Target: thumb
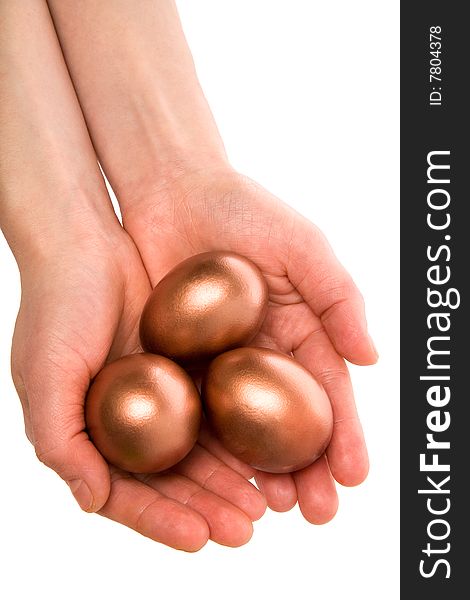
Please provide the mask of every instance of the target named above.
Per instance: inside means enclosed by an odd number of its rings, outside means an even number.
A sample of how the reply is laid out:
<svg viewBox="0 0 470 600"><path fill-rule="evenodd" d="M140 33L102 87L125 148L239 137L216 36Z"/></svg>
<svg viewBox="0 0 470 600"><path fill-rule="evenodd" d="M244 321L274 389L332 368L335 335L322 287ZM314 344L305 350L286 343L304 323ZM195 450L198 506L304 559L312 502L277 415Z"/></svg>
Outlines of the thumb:
<svg viewBox="0 0 470 600"><path fill-rule="evenodd" d="M291 248L288 275L291 281L313 311L320 319L325 330L338 353L354 364L363 365L374 364L378 358L377 350L368 331L363 298L351 277L336 257L331 247L322 232L308 222L299 227Z"/></svg>
<svg viewBox="0 0 470 600"><path fill-rule="evenodd" d="M68 485L79 505L84 511L93 512L100 510L107 501L110 491L110 478L108 465L89 438L85 430L84 407L84 399L89 383L89 376L80 376L77 383L77 373L69 375L56 366L53 370L42 370L46 375L39 380L36 369L27 377L23 377L30 413L31 435L37 457L44 464L55 471Z"/></svg>

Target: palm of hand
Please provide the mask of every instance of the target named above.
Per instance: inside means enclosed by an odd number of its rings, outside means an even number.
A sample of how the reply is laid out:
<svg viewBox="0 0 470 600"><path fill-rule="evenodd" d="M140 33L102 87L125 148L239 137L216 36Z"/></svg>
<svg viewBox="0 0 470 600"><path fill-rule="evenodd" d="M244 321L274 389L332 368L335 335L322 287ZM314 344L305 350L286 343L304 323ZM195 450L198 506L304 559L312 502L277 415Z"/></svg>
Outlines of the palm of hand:
<svg viewBox="0 0 470 600"><path fill-rule="evenodd" d="M270 304L264 325L253 343L292 353L324 386L332 403L335 422L333 437L326 455L308 468L293 474L275 475L257 472L255 476L271 507L276 510L289 510L297 500L304 515L312 523L322 523L331 519L337 510L337 497L333 478L346 485L356 485L365 478L368 468L367 454L355 406L349 375L342 356L360 364L375 363L375 352L367 335L362 300L351 280L336 260L322 234L292 210L251 181L232 173L205 175L200 173L193 176L189 182L180 180L147 196L134 211L132 205L124 216L124 225L138 247L153 286L177 263L190 255L211 250L230 250L246 256L256 263L268 281L270 293ZM214 455L248 477L252 471L229 455L209 434L205 434L205 445Z"/></svg>
<svg viewBox="0 0 470 600"><path fill-rule="evenodd" d="M248 469L240 469L242 475L226 465L206 448L212 445L206 432L187 458L174 469L160 475L136 476L108 466L86 435L84 417L84 399L90 380L106 361L139 350L138 328L141 310L152 288L137 251L127 234L121 230L111 244L89 239L79 253L76 247L61 252L53 262L42 265L22 278L23 300L16 325L12 356L13 377L23 406L27 434L41 461L58 472L69 484L85 510L98 510L102 515L122 523L156 540L178 548L193 550L200 548L209 537L223 544L238 545L247 541L252 533L251 519L259 518L266 508L264 498L246 479L254 474ZM92 490L93 500L86 496L82 481Z"/></svg>
<svg viewBox="0 0 470 600"><path fill-rule="evenodd" d="M112 245L88 243L81 253L63 254L57 264L42 265L43 271L23 280L24 297L15 332L13 352L13 374L25 413L26 428L40 458L67 480L84 505L82 478L93 491L93 502L85 506L168 545L189 550L198 549L210 538L222 544L238 545L248 541L252 532L251 520L261 517L267 502L248 480L254 474L271 507L279 511L291 508L297 499L306 518L317 523L328 521L336 511L336 494L329 466L337 479L346 485L360 482L367 472L367 459L346 368L325 331L328 307L317 317L308 296L309 263L298 249L312 237L319 249L324 242L321 236L292 211L252 183L232 176L210 185L203 179L149 196L147 209L125 215L125 225L143 259L125 232L120 231ZM90 381L106 359L110 360L138 349L138 323L141 309L152 287L175 264L191 254L214 249L228 249L250 257L262 269L270 288L270 309L262 329L254 343L292 353L322 381L333 403L336 425L328 456L294 475L270 475L254 471L234 458L204 429L195 448L179 465L161 475L137 476L107 466L84 432L83 399ZM319 299L327 304L332 296L323 289ZM337 327L332 317L330 330Z"/></svg>
<svg viewBox="0 0 470 600"><path fill-rule="evenodd" d="M63 420L62 436L68 437L67 425L74 420L74 411L79 409L74 402L65 401L65 413L59 413L62 403L61 397L66 389L73 400L82 399L88 387L90 378L99 370L108 355L112 358L135 348L134 332L137 325L139 304L145 301L150 285L135 248L126 235L118 240L123 263L133 274L131 282L108 245L94 240L87 240L83 247L78 249L71 244L22 274L22 299L14 333L12 351L12 373L23 405L27 435L36 446L36 451L42 456L51 450L49 437L43 435L43 430L51 428L50 418ZM46 404L46 410L35 418L41 404ZM56 410L48 419L46 414L52 407Z"/></svg>

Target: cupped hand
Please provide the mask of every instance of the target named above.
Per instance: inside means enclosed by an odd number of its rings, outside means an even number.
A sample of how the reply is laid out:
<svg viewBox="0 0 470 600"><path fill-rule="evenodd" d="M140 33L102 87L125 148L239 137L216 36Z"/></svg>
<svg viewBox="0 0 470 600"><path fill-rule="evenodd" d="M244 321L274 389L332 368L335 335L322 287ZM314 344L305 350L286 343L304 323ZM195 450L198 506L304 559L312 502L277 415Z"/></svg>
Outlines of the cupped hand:
<svg viewBox="0 0 470 600"><path fill-rule="evenodd" d="M336 513L338 501L334 480L349 487L361 483L368 474L368 458L362 430L356 409L350 377L344 358L360 366L376 363L377 353L367 330L363 300L351 278L338 261L321 231L289 207L254 182L230 169L222 168L184 173L126 198L123 225L135 242L153 286L177 263L190 255L211 250L230 250L246 256L258 265L268 282L270 299L268 313L261 331L251 344L270 347L295 356L323 385L331 401L334 415L334 432L326 454L312 465L295 473L278 475L252 471L234 459L207 433L202 441L205 449L245 476L254 475L272 510L288 511L297 501L307 521L318 524L328 522Z"/></svg>
<svg viewBox="0 0 470 600"><path fill-rule="evenodd" d="M84 418L84 400L90 382L105 362L139 350L138 325L142 307L152 289L136 247L117 221L103 233L93 221L74 228L73 233L51 236L45 252L41 251L23 260L21 272L22 298L14 335L12 353L12 374L23 408L26 432L40 460L59 474L68 484L82 508L90 512L96 511L164 544L189 551L198 550L210 538L222 544L237 546L248 541L252 533L252 521L263 514L266 504L261 494L247 479L252 473L233 469L204 447L205 433L187 458L174 469L160 475L136 476L109 466L88 438Z"/></svg>

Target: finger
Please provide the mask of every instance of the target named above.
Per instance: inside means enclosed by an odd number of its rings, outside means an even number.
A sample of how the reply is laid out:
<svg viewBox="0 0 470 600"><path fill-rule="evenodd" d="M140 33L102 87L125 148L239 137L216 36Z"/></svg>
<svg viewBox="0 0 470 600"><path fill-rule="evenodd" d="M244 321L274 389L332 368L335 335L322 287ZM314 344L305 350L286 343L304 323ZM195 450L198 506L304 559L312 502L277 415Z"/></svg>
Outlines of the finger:
<svg viewBox="0 0 470 600"><path fill-rule="evenodd" d="M366 478L369 466L367 451L363 433L356 409L351 381L348 370L343 360L334 349L325 331L320 327L312 332L294 351L295 358L308 369L323 386L332 404L334 422L332 439L327 450L328 459L331 471L336 480L343 485L350 486L358 485Z"/></svg>
<svg viewBox="0 0 470 600"><path fill-rule="evenodd" d="M264 513L266 509L266 500L257 488L248 481L241 475L233 470L197 443L188 456L171 470L189 478L203 488L213 492L237 507L245 513L253 520L259 519Z"/></svg>
<svg viewBox="0 0 470 600"><path fill-rule="evenodd" d="M229 467L247 479L251 479L255 474L255 469L244 463L235 457L223 447L220 441L215 438L210 432L206 424L204 424L200 432L198 441L200 445L213 455L223 462Z"/></svg>
<svg viewBox="0 0 470 600"><path fill-rule="evenodd" d="M237 547L246 543L251 539L253 532L252 522L246 514L232 504L212 492L206 490L188 478L174 473L162 475L137 476L138 479L144 482L155 490L167 497L175 500L199 513L206 520L210 533L210 539L217 543L228 546Z"/></svg>
<svg viewBox="0 0 470 600"><path fill-rule="evenodd" d="M319 230L309 223L301 224L296 234L296 240L292 247L288 268L288 277L304 299L320 319L338 353L351 362L361 365L370 365L377 361L378 355L374 344L368 332L363 298L350 276L337 259L325 237Z"/></svg>
<svg viewBox="0 0 470 600"><path fill-rule="evenodd" d="M199 513L175 500L168 498L130 475L118 470L113 470L111 490L108 500L98 513L104 516L118 522L153 540L174 548L191 552L197 551L204 546L209 538L209 529L206 521Z"/></svg>
<svg viewBox="0 0 470 600"><path fill-rule="evenodd" d="M293 479L290 474L274 474L257 471L255 478L261 492L265 495L268 506L273 510L277 512L284 512L288 511L294 507L297 501L297 490Z"/></svg>
<svg viewBox="0 0 470 600"><path fill-rule="evenodd" d="M334 481L329 468L325 454L311 465L301 470L294 473L293 476L296 486L299 500L299 506L302 513L306 520L313 524L321 525L328 522L335 516L338 506L338 498Z"/></svg>

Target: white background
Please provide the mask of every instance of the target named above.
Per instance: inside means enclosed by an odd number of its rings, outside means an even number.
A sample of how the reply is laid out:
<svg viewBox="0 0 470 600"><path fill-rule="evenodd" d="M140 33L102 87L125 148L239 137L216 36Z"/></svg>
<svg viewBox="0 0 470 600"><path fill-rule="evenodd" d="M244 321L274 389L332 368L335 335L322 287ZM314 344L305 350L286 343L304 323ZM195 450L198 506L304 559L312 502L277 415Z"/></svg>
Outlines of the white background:
<svg viewBox="0 0 470 600"><path fill-rule="evenodd" d="M307 598L398 599L399 437L398 290L398 1L242 0L179 0L180 11L202 84L212 107L234 166L257 180L315 222L325 231L342 262L347 266L366 298L370 328L381 355L379 364L371 368L351 368L357 399L369 447L372 468L367 482L355 489L340 489L340 510L332 523L319 527L306 524L297 508L286 514L267 513L256 525L253 540L240 550L221 547L211 543L194 556L168 549L99 516L81 513L63 481L37 461L23 433L21 410L9 375L9 349L20 292L16 265L2 237L0 243L1 309L0 313L1 457L0 509L1 531L0 596L7 599L36 597L53 599L197 598Z"/></svg>

